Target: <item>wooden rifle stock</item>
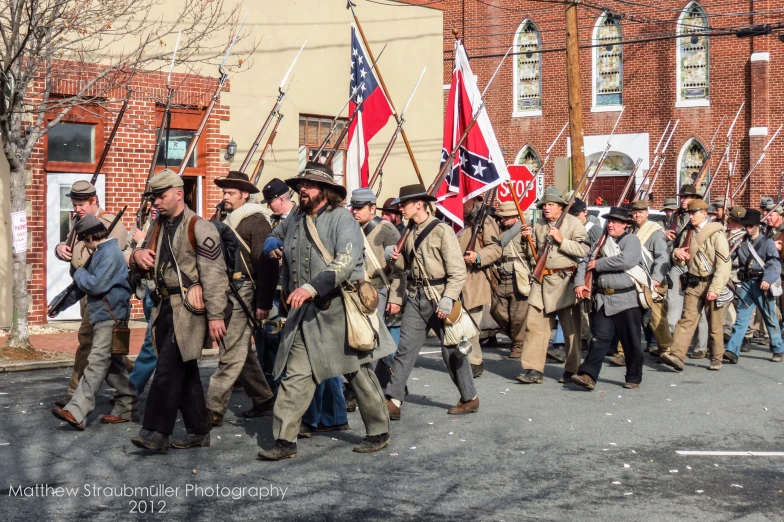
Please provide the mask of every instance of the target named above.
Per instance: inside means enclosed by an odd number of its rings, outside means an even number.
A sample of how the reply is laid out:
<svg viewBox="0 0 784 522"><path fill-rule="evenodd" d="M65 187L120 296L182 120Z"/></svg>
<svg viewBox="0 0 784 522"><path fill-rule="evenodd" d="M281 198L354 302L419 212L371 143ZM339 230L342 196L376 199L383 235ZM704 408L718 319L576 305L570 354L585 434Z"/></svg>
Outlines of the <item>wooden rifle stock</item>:
<svg viewBox="0 0 784 522"><path fill-rule="evenodd" d="M248 166L252 158L259 146L262 139L269 127L275 115L279 110L281 104L285 95L284 91L280 90L279 95L275 104L266 119L260 131L249 150L239 169L239 171L244 173Z"/></svg>
<svg viewBox="0 0 784 522"><path fill-rule="evenodd" d="M592 293L593 277L594 277L595 269L586 271L584 280L584 286L588 289L583 292L582 299L587 299L591 297ZM595 262L598 258L602 249L606 242L608 234L606 226L596 245L590 260Z"/></svg>
<svg viewBox="0 0 784 522"><path fill-rule="evenodd" d="M157 157L160 150L163 133L169 127L169 117L171 105L171 101L174 90L169 86L161 122L156 135L156 143L153 152L147 178L140 202L139 208L136 213L136 228L142 231L148 216L151 205L149 200L145 195L148 191L151 180L154 175L157 162Z"/></svg>
<svg viewBox="0 0 784 522"><path fill-rule="evenodd" d="M380 176L382 172L383 166L388 158L399 134L402 130L402 127L405 120L401 118L384 152L381 157L377 166L368 183L368 187L372 189L376 181Z"/></svg>
<svg viewBox="0 0 784 522"><path fill-rule="evenodd" d="M477 216L477 221L472 231L471 237L467 246L466 252L476 252L476 244L479 232L483 230L485 220L487 216L489 205L494 199L495 189L487 191Z"/></svg>
<svg viewBox="0 0 784 522"><path fill-rule="evenodd" d="M510 179L507 183L509 189L512 195L518 214L521 224L521 226L526 226L526 223L523 211L521 210L519 199L514 189L514 186ZM538 262L538 256L534 241L531 235L523 236L526 239L533 256L534 261Z"/></svg>
<svg viewBox="0 0 784 522"><path fill-rule="evenodd" d="M349 118L345 123L341 133L336 140L330 151L327 155L324 164L330 164L334 157L342 142L346 139L350 126L356 117L362 104L364 103L364 99L361 103L356 106L355 111L351 114ZM314 161L318 161L318 158L314 158Z"/></svg>
<svg viewBox="0 0 784 522"><path fill-rule="evenodd" d="M278 112L278 118L275 124L254 170L251 181L254 185L258 184L262 172L265 164L265 159L267 154L271 149L277 134L279 125L284 115Z"/></svg>

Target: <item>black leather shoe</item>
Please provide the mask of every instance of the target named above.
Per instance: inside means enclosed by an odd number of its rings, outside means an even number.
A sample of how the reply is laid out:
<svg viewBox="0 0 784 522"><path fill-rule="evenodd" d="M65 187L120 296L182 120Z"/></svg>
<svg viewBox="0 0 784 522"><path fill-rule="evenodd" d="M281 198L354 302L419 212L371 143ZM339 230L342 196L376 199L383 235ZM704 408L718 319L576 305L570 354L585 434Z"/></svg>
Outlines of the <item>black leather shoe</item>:
<svg viewBox="0 0 784 522"><path fill-rule="evenodd" d="M138 436L131 439L131 442L136 446L143 449L165 452L169 450L169 436L161 432L150 430L142 430Z"/></svg>
<svg viewBox="0 0 784 522"><path fill-rule="evenodd" d="M740 351L743 353L747 353L751 351L751 346L750 339L748 338L744 338L742 342Z"/></svg>
<svg viewBox="0 0 784 522"><path fill-rule="evenodd" d="M274 407L275 397L273 397L261 403L242 413L243 417L264 417L272 415L273 407Z"/></svg>
<svg viewBox="0 0 784 522"><path fill-rule="evenodd" d="M54 401L56 406L63 408L69 403L72 397L72 395L66 395L66 396L58 398Z"/></svg>
<svg viewBox="0 0 784 522"><path fill-rule="evenodd" d="M186 449L200 447L210 447L210 439L209 432L205 434L186 434L183 438L170 441L170 447L177 449Z"/></svg>
<svg viewBox="0 0 784 522"><path fill-rule="evenodd" d="M358 405L355 392L350 386L344 384L343 389L344 397L346 402L346 406L347 412L356 412Z"/></svg>
<svg viewBox="0 0 784 522"><path fill-rule="evenodd" d="M379 451L390 444L391 440L389 433L372 436L366 436L361 443L353 448L352 451L359 453L370 453Z"/></svg>
<svg viewBox="0 0 784 522"><path fill-rule="evenodd" d="M483 365L483 363L481 363L478 365L471 364L472 374L473 378L478 378L482 375L484 370Z"/></svg>
<svg viewBox="0 0 784 522"><path fill-rule="evenodd" d="M312 432L311 427L304 423L301 423L298 435L297 436L298 439L308 439L312 438Z"/></svg>
<svg viewBox="0 0 784 522"><path fill-rule="evenodd" d="M723 359L728 362L732 364L737 364L739 359L738 355L730 351L725 351L723 355Z"/></svg>
<svg viewBox="0 0 784 522"><path fill-rule="evenodd" d="M564 363L566 359L566 354L564 345L560 344L555 344L552 348L548 349L547 354L547 358L553 361L560 363Z"/></svg>
<svg viewBox="0 0 784 522"><path fill-rule="evenodd" d="M277 439L272 447L267 450L262 450L258 452L258 458L261 460L267 460L274 461L291 458L296 458L297 452L297 448L295 443L280 439Z"/></svg>
<svg viewBox="0 0 784 522"><path fill-rule="evenodd" d="M348 423L337 425L326 426L320 423L319 425L311 429L312 432L316 433L336 431L347 431L350 429Z"/></svg>
<svg viewBox="0 0 784 522"><path fill-rule="evenodd" d="M559 377L558 383L562 383L562 384L566 383L571 382L571 377L575 374L568 372L564 372L561 377L560 379Z"/></svg>
<svg viewBox="0 0 784 522"><path fill-rule="evenodd" d="M687 354L689 358L694 359L703 359L707 358L708 354L706 350L695 350Z"/></svg>
<svg viewBox="0 0 784 522"><path fill-rule="evenodd" d="M208 410L208 415L211 425L215 427L219 427L223 425L224 415L220 413L216 412L212 410Z"/></svg>
<svg viewBox="0 0 784 522"><path fill-rule="evenodd" d="M543 382L543 373L539 372L535 370L527 370L526 372L516 377L517 381L518 381L524 384L531 384L535 383L540 384Z"/></svg>

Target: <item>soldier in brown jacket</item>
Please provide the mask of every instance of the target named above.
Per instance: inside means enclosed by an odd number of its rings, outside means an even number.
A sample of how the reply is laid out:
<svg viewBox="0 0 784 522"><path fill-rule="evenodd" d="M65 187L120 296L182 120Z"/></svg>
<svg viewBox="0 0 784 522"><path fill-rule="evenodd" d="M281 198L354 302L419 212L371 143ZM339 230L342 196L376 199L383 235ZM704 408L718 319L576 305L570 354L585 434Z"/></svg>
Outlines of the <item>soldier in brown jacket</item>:
<svg viewBox="0 0 784 522"><path fill-rule="evenodd" d="M468 200L464 205L464 218L465 226L457 235L467 269L466 285L463 290L462 299L464 308L472 317L477 325L481 324L484 306L491 304L493 291L490 282L491 275L490 270L493 264L501 257L502 251L500 244L500 231L494 219L487 214L484 219L484 223L480 225L476 223L481 207L481 197ZM468 340L474 348L469 356L473 377L478 378L483 372L483 363L481 347L478 336ZM479 225L481 228L476 240L475 251L469 251L468 246L474 231Z"/></svg>
<svg viewBox="0 0 784 522"><path fill-rule="evenodd" d="M574 278L578 263L589 251L588 236L584 226L576 217L567 214L560 229L553 226L563 213L567 204L555 187L548 187L537 206L543 211L543 217L538 220L532 232L530 225L522 228L523 237L533 235L537 256L544 251L548 236L552 238L553 244L547 259L542 283L533 278L525 331L525 339L521 359L523 373L516 378L523 384L542 383L549 338L557 317L563 329L566 353L565 371L559 382L569 382L571 376L577 373L581 360L581 305L574 294ZM522 243L523 254L534 267L534 255L525 239Z"/></svg>
<svg viewBox="0 0 784 522"><path fill-rule="evenodd" d="M158 351L158 364L150 387L141 434L131 440L137 447L165 452L170 446L179 449L209 446L210 425L199 371L198 362L208 334L215 341L220 342L226 334L225 317L227 302L228 279L218 231L210 222L198 216L185 206L183 180L176 174L170 171L152 178L150 189L159 217L150 229L143 245L136 249L131 256L131 269L141 273L152 272L156 288L153 299L156 304L151 318L153 342ZM179 410L182 414L187 434L183 439L169 441Z"/></svg>
<svg viewBox="0 0 784 522"><path fill-rule="evenodd" d="M89 181L77 181L72 186L71 191L66 194L72 201L75 217L66 241L58 244L55 248L55 255L59 260L70 262L72 273L77 269L82 267L90 254L83 241L79 241L74 237L76 224L78 220L86 215L95 215L104 225L108 229L115 218L115 214L104 211L100 206L96 189ZM87 307L87 297L80 300L81 323L78 332L78 339L79 345L75 354L75 361L66 396L54 401L58 406L64 407L73 395L88 363L88 358L92 347L93 329ZM127 228L119 221L109 237L117 239L118 245L125 246L127 239ZM133 364L124 356L124 360L129 373L133 368ZM73 249L69 246L73 242Z"/></svg>

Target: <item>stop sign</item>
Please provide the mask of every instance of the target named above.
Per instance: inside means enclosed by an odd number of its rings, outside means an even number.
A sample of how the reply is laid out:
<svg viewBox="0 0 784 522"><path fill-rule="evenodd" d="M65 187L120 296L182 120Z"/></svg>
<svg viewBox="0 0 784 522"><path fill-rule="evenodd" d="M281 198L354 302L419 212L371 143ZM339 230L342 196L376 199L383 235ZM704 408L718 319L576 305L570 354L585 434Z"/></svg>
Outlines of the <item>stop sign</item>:
<svg viewBox="0 0 784 522"><path fill-rule="evenodd" d="M526 211L537 200L537 182L531 180L534 180L534 176L526 166L520 165L513 165L507 167L510 177L511 183L517 195L520 205L521 210ZM504 183L499 186L498 195L497 195L499 202L514 201L508 184ZM528 184L529 190L524 193L525 189Z"/></svg>

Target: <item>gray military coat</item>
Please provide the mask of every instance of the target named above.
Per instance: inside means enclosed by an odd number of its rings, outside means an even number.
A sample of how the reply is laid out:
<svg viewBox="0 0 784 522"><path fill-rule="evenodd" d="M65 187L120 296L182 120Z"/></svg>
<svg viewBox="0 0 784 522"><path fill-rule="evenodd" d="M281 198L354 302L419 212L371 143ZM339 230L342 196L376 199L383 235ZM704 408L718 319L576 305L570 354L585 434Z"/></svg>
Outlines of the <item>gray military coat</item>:
<svg viewBox="0 0 784 522"><path fill-rule="evenodd" d="M286 299L294 290L308 284L318 293L315 299L306 301L301 307L289 311L274 367L275 378L279 378L284 372L295 335L300 330L305 342L314 378L320 382L324 379L358 371L361 365L386 356L397 348L384 324L383 318L379 316L379 348L369 352L358 352L348 345L344 305L339 290L340 284L346 281L358 281L364 278L363 234L358 223L346 208L330 209L327 204L314 219L320 240L334 259L327 265L306 230L306 214L298 211L290 216L273 230L272 235L283 242L283 258L281 274L282 301Z"/></svg>
<svg viewBox="0 0 784 522"><path fill-rule="evenodd" d="M594 277L594 289L598 288L620 290L627 289L635 286L632 277L624 271L642 264L642 253L639 239L635 235L626 233L617 243L621 254L610 257L601 257L596 260L596 273ZM618 294L606 295L596 292L594 294L594 310L598 311L604 306L606 316L611 316L628 309L639 307L637 291L630 291ZM588 255L580 262L575 279L575 286L583 286L585 277Z"/></svg>

